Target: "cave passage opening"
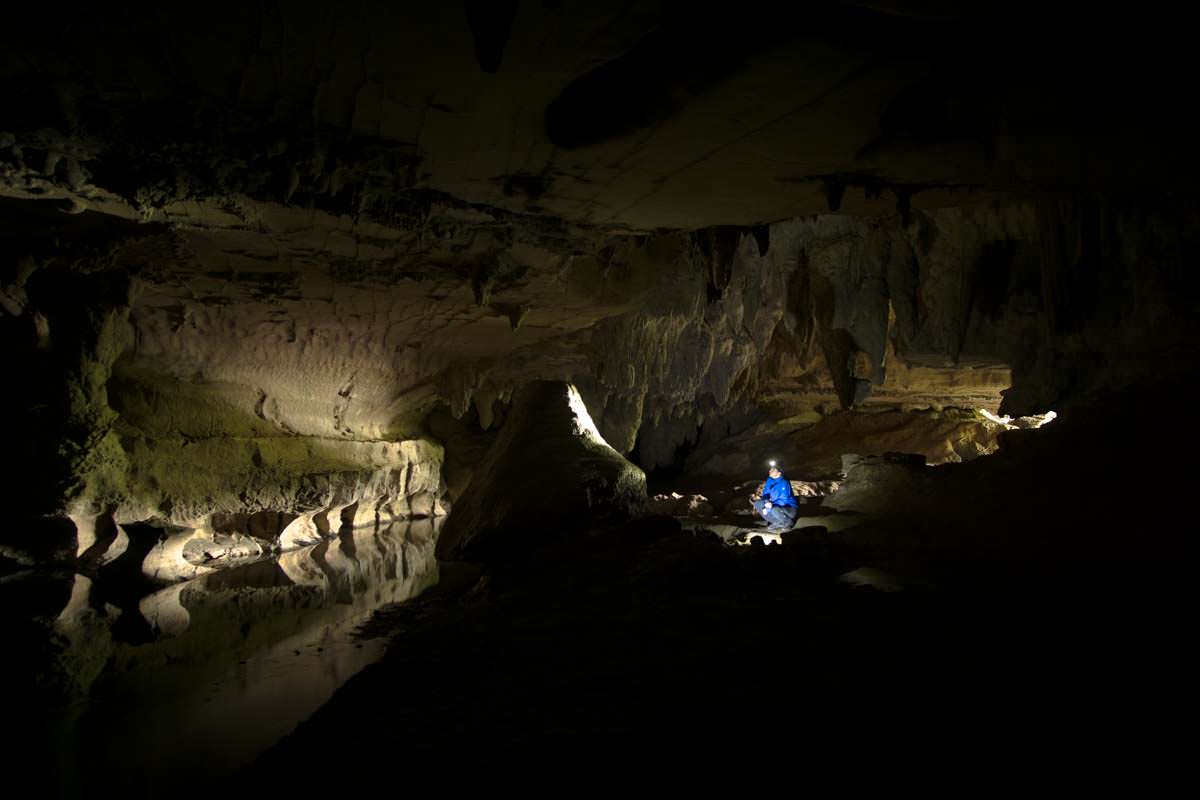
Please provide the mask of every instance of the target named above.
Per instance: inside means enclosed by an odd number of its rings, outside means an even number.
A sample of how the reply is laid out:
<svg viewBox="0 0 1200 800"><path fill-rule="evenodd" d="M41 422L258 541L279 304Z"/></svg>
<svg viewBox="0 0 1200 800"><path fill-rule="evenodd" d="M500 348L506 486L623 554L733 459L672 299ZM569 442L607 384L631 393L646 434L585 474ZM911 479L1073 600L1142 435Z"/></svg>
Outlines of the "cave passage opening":
<svg viewBox="0 0 1200 800"><path fill-rule="evenodd" d="M689 461L701 437L686 439L677 446L675 462L654 470L650 487L649 511L677 518L686 529L718 535L726 544L782 544L785 537L823 536L885 519L895 513L907 510L902 503L869 496L873 493L939 493L941 467L957 467L999 453L1002 435L1011 431L1037 431L1060 418L1056 411L1018 416L1000 415L986 408L948 409L917 411L853 411L848 413L879 417L896 416L878 431L833 431L826 442L814 441L814 447L834 445L839 463L833 468L829 459L815 460L783 437L762 437L743 442L732 436L718 443L728 464L731 451L737 451L735 464L750 464L761 456L760 470L749 468L737 472L696 470L696 461ZM785 471L799 510L790 528L772 531L753 507L763 494L764 474L777 465ZM877 487L865 476L882 468L911 473L903 478L888 476L898 485ZM966 422L957 426L921 427L921 421L929 417ZM892 435L909 424L905 420L918 422L902 439ZM843 503L837 493L848 484L851 499ZM817 430L829 421L823 417L807 430ZM854 475L860 465L865 472Z"/></svg>

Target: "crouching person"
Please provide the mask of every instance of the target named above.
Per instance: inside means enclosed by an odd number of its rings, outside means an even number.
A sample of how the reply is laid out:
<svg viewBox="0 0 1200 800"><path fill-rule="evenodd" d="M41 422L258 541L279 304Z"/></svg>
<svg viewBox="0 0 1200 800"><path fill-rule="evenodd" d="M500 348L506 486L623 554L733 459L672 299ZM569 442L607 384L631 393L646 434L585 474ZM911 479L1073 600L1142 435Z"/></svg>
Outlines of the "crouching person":
<svg viewBox="0 0 1200 800"><path fill-rule="evenodd" d="M768 529L772 531L783 531L791 529L798 515L798 504L792 490L790 483L773 460L770 464L768 476L763 488L761 499L754 501L754 510L768 522Z"/></svg>

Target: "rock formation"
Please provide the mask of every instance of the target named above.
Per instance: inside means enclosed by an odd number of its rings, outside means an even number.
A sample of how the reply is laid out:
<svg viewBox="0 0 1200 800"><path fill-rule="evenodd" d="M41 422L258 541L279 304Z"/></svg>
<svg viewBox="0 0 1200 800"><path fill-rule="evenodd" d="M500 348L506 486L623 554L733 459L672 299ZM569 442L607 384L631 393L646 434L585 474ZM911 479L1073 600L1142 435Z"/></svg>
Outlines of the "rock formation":
<svg viewBox="0 0 1200 800"><path fill-rule="evenodd" d="M373 570L405 572L405 553L512 567L527 545L589 570L611 545L621 558L649 565L628 582L614 556L595 591L640 609L647 642L661 635L655 614L698 587L697 575L722 581L745 566L705 615L743 604L782 625L790 610L773 604L823 569L875 588L915 586L904 560L955 572L963 562L998 570L1081 562L1174 561L1179 529L1166 522L1166 503L1146 500L1126 522L1110 487L1128 475L1153 473L1157 498L1187 497L1190 467L1172 462L1196 449L1170 403L1188 403L1200 362L1200 162L1190 98L1193 29L1146 9L880 0L778 4L752 0L709 14L675 1L389 3L384 1L161 4L142 10L8 8L0 28L0 352L9 379L0 401L12 474L4 488L10 524L0 531L0 585L39 587L82 687L120 650L102 643L109 628L145 638L193 629L200 615L218 619L239 602L221 581L256 561L254 576L294 600L312 592L353 603ZM767 459L777 457L817 515L768 556L685 532L663 516L638 518L650 485L655 511L718 513L689 523L689 532L737 526ZM429 529L418 550L389 550L378 562L355 555L394 521ZM771 660L778 632L727 625ZM573 577L548 568L538 591L565 593ZM823 631L823 589L796 604L816 615L810 630ZM604 606L613 630L626 622L617 600ZM465 602L486 605L486 579Z"/></svg>
<svg viewBox="0 0 1200 800"><path fill-rule="evenodd" d="M615 451L599 433L576 387L555 381L531 382L516 393L507 422L460 498L440 540L438 552L442 558L498 557L542 543L549 534L571 532L585 526L633 517L646 510L645 474Z"/></svg>
<svg viewBox="0 0 1200 800"><path fill-rule="evenodd" d="M0 117L0 211L5 239L0 288L6 359L31 388L4 398L6 418L28 420L15 445L29 478L12 487L39 533L4 545L12 560L68 559L90 549L96 518L202 527L210 514L325 514L356 504L356 519L439 512L439 452L424 423L440 406L489 428L514 391L532 379L576 384L605 439L647 470L676 466L690 454L766 422L854 409L975 408L1029 415L1189 362L1197 220L1185 192L1198 184L1172 125L1094 128L1094 138L1074 140L1085 102L1059 49L1089 53L1091 38L1053 36L1070 22L1047 15L1021 69L1000 75L982 53L949 44L981 21L955 13L934 21L918 11L832 4L754 44L729 49L720 28L655 3L636 13L603 2L587 13L545 8L400 9L367 0L350 9L224 7L198 16L179 8L122 22L97 13L13 43L0 75L14 98ZM874 60L897 49L902 38L929 46L900 69ZM1176 74L1133 61L1124 65L1168 95ZM936 70L955 62L955 79Z"/></svg>
<svg viewBox="0 0 1200 800"><path fill-rule="evenodd" d="M20 434L16 452L36 466L17 487L30 511L200 527L209 514L320 514L354 505L359 519L440 512L440 448L428 440L420 420L440 403L489 425L515 389L534 378L575 381L606 440L648 469L671 464L690 449L704 449L767 419L816 420L845 406L886 409L963 406L1024 413L1046 411L1109 384L1126 385L1145 369L1174 369L1190 328L1179 302L1179 263L1191 240L1155 238L1152 232L1186 220L1170 208L1149 216L1110 207L1100 219L1110 232L1093 258L1104 269L1071 277L1084 293L1114 283L1141 286L1133 295L1097 294L1093 308L1068 324L1044 295L1069 256L1042 240L1076 230L1070 216L1047 219L1032 204L913 212L912 221L825 216L773 224L765 256L750 231L736 234L734 249L700 247L692 234L593 238L594 255L569 253L509 219L499 222L512 244L472 244L487 217L456 219L453 205L438 212L460 244L424 243L395 228L390 250L363 249L362 226L321 213L261 222L250 232L216 218L204 225L205 205L192 203L172 227L105 228L105 254L55 255L51 228L28 216L25 238L14 243L28 267L11 295L23 298L6 316L9 353L17 368L39 377L31 394L5 398L13 415L37 421ZM93 544L81 523L77 535L42 533L60 553L81 552ZM346 244L331 235L302 245L312 225L346 225ZM524 307L520 325L494 308ZM728 258L718 291L710 264ZM1138 248L1158 248L1159 257L1128 256ZM343 276L342 258L350 258L358 272Z"/></svg>

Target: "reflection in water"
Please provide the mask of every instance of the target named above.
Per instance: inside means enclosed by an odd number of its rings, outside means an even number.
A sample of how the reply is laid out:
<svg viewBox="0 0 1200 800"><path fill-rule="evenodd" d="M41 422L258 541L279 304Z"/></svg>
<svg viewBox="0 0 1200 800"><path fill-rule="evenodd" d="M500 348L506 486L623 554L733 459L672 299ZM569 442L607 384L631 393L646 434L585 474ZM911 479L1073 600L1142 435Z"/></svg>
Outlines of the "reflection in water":
<svg viewBox="0 0 1200 800"><path fill-rule="evenodd" d="M53 726L55 765L62 795L94 794L99 788L153 797L190 789L245 765L322 705L343 682L384 653L385 640L355 641L351 633L379 606L411 599L438 580L434 546L442 518L400 521L378 531L362 529L265 561L210 574L149 594L122 611L97 599L91 580L77 574L67 603L52 623L59 650L53 668L78 699Z"/></svg>

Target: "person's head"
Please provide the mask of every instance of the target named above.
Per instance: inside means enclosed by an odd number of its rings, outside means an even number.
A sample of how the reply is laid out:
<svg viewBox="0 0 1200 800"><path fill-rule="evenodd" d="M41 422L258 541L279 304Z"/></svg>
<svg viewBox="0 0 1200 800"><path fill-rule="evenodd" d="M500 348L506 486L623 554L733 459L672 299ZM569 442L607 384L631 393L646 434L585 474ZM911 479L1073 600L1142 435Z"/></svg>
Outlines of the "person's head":
<svg viewBox="0 0 1200 800"><path fill-rule="evenodd" d="M781 477L782 473L776 462L772 461L769 464L768 476L772 478L777 478Z"/></svg>

